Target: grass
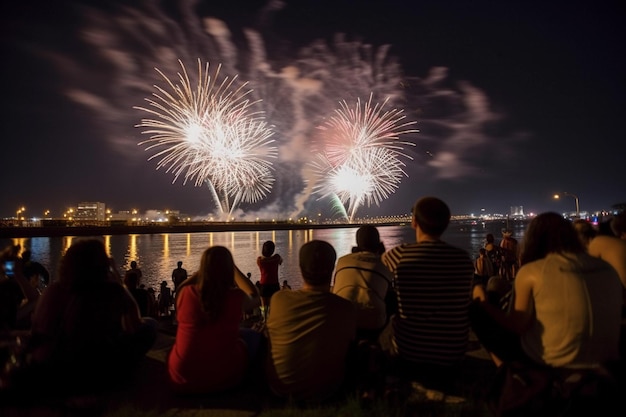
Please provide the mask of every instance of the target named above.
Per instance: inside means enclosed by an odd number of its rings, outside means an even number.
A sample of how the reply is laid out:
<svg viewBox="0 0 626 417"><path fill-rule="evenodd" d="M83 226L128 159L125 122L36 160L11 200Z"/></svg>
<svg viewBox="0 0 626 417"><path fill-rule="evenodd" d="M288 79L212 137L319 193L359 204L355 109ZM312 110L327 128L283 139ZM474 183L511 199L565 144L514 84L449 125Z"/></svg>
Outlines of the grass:
<svg viewBox="0 0 626 417"><path fill-rule="evenodd" d="M258 417L445 417L468 417L491 416L490 412L483 403L468 402L454 403L443 401L435 401L424 398L410 398L399 404L395 404L382 400L377 400L370 402L364 402L355 397L351 397L340 403L324 405L306 405L287 403L283 406L263 410L259 413L231 410L196 409L192 410L169 410L162 412L155 410L143 410L130 406L126 406L105 414L105 417L193 417L197 416L208 417L240 417L248 415Z"/></svg>
<svg viewBox="0 0 626 417"><path fill-rule="evenodd" d="M330 403L306 403L289 401L268 403L261 407L259 411L249 410L226 410L219 407L209 407L168 409L164 411L140 409L135 406L128 404L104 414L104 417L246 417L385 417L484 417L493 416L483 399L489 380L477 380L471 385L464 388L466 392L463 397L447 396L438 391L428 390L414 383L409 387L407 392L385 398L379 398L372 400L363 400L355 394L350 394L344 398Z"/></svg>

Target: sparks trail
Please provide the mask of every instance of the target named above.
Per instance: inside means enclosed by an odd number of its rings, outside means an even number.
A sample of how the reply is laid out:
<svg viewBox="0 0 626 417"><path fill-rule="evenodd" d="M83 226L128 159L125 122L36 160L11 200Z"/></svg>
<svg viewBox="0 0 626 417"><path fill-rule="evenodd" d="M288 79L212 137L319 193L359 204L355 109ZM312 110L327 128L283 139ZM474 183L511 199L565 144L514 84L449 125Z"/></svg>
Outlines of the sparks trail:
<svg viewBox="0 0 626 417"><path fill-rule="evenodd" d="M361 205L374 203L378 205L398 188L403 176L407 176L401 157L413 159L402 152L404 146L414 146L413 142L399 140L400 135L419 132L411 127L416 121L404 121L405 117L402 110L395 109L387 111L383 110L388 101L376 104L372 107L372 93L369 100L363 104L359 98L354 108L349 107L346 101L342 101L341 105L321 128L325 133L323 149L311 163L316 176L316 183L312 190L323 197L335 194L343 205L347 205L346 216L350 222Z"/></svg>
<svg viewBox="0 0 626 417"><path fill-rule="evenodd" d="M198 84L192 84L184 64L179 60L183 72L178 74L178 83L174 83L161 70L156 70L167 83L168 89L155 85L157 92L145 100L149 103L148 107L134 107L150 114L155 118L145 118L135 127L144 128L142 133L150 135L149 139L139 142L139 145L148 145L145 150L155 152L148 160L158 159L156 170L163 168L174 174L174 182L183 174L183 184L193 180L196 186L208 185L221 215L229 218L240 202L254 203L264 198L271 190L274 180L270 158L276 158L277 150L271 138L273 132L261 116L263 111L255 111L254 107L261 100L251 101L248 96L252 90L246 89L247 83L236 86L237 75L233 78L223 77L220 82L220 65L211 75L209 62L202 69L202 62L198 59Z"/></svg>

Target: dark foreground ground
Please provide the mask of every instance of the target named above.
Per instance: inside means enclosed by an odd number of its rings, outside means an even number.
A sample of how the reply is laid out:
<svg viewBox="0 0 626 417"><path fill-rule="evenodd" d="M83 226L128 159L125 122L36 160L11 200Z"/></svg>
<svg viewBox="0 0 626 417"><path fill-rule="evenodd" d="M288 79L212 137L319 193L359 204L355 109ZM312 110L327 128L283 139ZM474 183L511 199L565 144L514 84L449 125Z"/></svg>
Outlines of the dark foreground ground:
<svg viewBox="0 0 626 417"><path fill-rule="evenodd" d="M164 363L166 356L174 341L175 328L168 318L160 321L160 331L156 343L143 362L133 380L129 381L120 381L119 387L114 387L108 392L96 395L90 395L46 398L45 393L33 391L25 397L0 396L0 416L7 417L33 416L38 417L82 416L197 417L210 417L214 416L227 417L243 417L267 415L268 411L290 406L283 400L272 396L261 380L250 378L240 387L234 390L214 395L187 397L177 395L170 390ZM452 401L465 404L474 410L465 415L491 415L485 412L484 396L496 369L485 352L474 340L473 345L474 349L469 352L462 376L462 396L449 397ZM422 393L439 401L445 393L430 390Z"/></svg>

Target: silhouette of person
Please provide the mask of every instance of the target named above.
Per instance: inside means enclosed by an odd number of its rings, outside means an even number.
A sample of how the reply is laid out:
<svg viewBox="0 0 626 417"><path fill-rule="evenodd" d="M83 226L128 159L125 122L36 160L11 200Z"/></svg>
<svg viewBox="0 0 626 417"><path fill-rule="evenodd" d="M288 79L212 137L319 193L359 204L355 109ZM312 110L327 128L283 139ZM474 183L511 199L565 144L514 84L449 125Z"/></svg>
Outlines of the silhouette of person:
<svg viewBox="0 0 626 417"><path fill-rule="evenodd" d="M275 245L273 241L265 241L262 247L262 254L257 259L257 264L260 270L260 284L261 292L260 292L264 316L266 319L270 308L270 303L272 295L280 290L279 275L278 270L283 261L282 257L279 254L275 253Z"/></svg>
<svg viewBox="0 0 626 417"><path fill-rule="evenodd" d="M181 283L188 278L188 274L186 269L182 268L183 262L178 260L177 264L177 268L174 269L172 273L172 281L174 285L174 292L176 292Z"/></svg>
<svg viewBox="0 0 626 417"><path fill-rule="evenodd" d="M109 388L128 378L156 340L157 322L151 318L141 318L137 302L122 283L113 259L108 257L103 241L94 237L76 240L66 252L60 261L58 277L42 294L32 319L33 364L41 370L41 378L32 378L29 384L40 382L48 389L54 388L66 392Z"/></svg>
<svg viewBox="0 0 626 417"><path fill-rule="evenodd" d="M142 275L143 277L141 269L138 268L138 266L137 262L133 260L130 264L130 269L125 272L123 283L128 287L126 280L127 280L127 275L132 272L133 273L137 274L138 278L138 285L141 283Z"/></svg>
<svg viewBox="0 0 626 417"><path fill-rule="evenodd" d="M31 277L36 274L40 279L43 286L49 285L50 278L50 274L44 265L36 261L31 259L32 254L30 250L24 250L21 255L23 262L23 268L25 276Z"/></svg>

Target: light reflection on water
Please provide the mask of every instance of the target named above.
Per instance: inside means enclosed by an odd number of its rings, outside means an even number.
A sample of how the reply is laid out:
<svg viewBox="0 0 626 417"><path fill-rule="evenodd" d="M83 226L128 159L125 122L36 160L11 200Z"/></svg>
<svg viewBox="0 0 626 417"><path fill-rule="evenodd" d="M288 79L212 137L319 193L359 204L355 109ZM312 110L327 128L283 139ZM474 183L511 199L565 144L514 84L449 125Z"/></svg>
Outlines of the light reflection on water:
<svg viewBox="0 0 626 417"><path fill-rule="evenodd" d="M276 251L285 259L279 270L281 282L286 279L294 289L301 287L301 281L298 265L298 252L301 245L313 239L325 240L333 245L339 256L349 253L356 244L355 238L356 226L345 228L243 232L178 233L145 235L141 234L105 236L104 241L109 253L115 260L121 273L129 268L131 260L136 260L143 273L143 281L147 287L152 287L158 292L160 282L165 280L172 288L171 273L180 259L184 266L191 274L199 265L201 254L208 246L221 245L230 249L237 264L244 273L251 272L253 281L260 279L256 259L260 255L263 242L270 239L276 243ZM468 251L472 257L476 256L479 248L483 246L486 233L493 233L497 243L501 237L502 224L498 223L467 225L452 223L443 236L443 240ZM36 238L13 239L13 243L31 249L33 258L47 266L54 279L60 257L77 237L38 237ZM408 225L403 226L385 226L379 227L381 238L387 249L404 242L415 242L415 231ZM513 225L514 236L521 242L526 224Z"/></svg>

